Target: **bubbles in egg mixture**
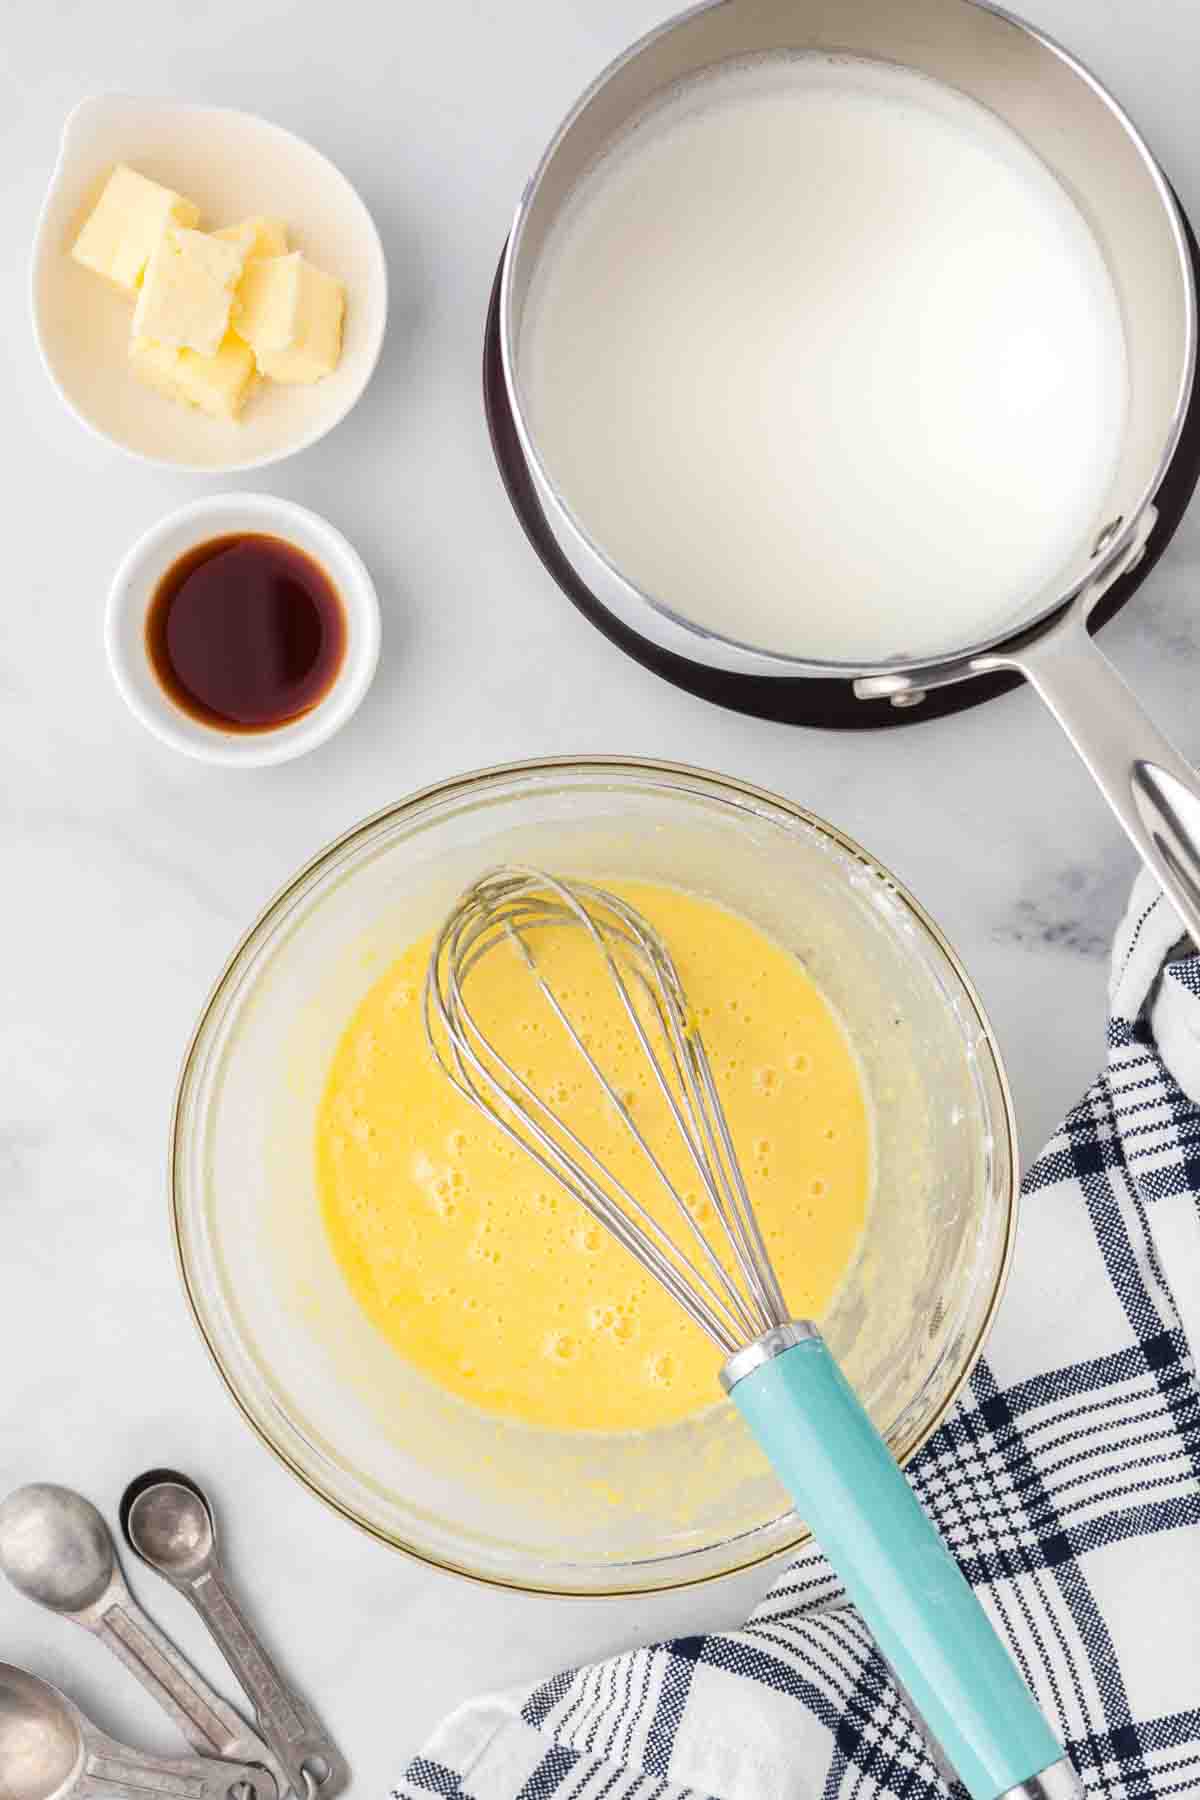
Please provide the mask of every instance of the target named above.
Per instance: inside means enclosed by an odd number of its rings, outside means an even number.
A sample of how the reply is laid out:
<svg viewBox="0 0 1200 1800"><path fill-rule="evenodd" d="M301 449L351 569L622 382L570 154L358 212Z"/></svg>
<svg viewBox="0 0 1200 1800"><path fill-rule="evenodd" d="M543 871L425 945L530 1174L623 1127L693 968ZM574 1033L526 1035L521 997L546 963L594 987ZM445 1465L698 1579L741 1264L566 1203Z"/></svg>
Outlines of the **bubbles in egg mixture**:
<svg viewBox="0 0 1200 1800"><path fill-rule="evenodd" d="M427 1054L418 996L430 945L411 945L364 999L333 1059L317 1122L317 1175L325 1225L339 1265L361 1308L398 1352L473 1406L554 1429L629 1431L670 1423L716 1402L719 1353L597 1222L455 1092ZM709 1048L753 1201L794 1312L821 1314L855 1251L869 1195L869 1127L855 1061L839 1027L798 961L740 918L704 900L668 889L618 885L667 937ZM534 1087L684 1243L695 1243L605 1096L535 992L520 958L500 950L476 968L473 1005ZM666 1109L614 992L571 933L538 951L548 977L673 1176L689 1214L708 1234L719 1228L692 1166L672 1137Z"/></svg>

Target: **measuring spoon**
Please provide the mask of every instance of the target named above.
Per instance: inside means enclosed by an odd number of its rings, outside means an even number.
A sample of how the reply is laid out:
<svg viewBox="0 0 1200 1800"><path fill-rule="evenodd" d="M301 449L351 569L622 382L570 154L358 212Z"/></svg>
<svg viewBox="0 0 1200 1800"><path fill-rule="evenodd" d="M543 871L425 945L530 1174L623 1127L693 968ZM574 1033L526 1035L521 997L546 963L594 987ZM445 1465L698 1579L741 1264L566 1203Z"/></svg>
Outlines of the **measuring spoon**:
<svg viewBox="0 0 1200 1800"><path fill-rule="evenodd" d="M182 1732L188 1743L205 1755L266 1766L280 1794L288 1788L287 1778L265 1743L207 1683L134 1602L120 1568L111 1535L99 1511L80 1494L55 1484L35 1483L15 1490L0 1505L0 1567L14 1587L34 1602L90 1631L123 1662Z"/></svg>
<svg viewBox="0 0 1200 1800"><path fill-rule="evenodd" d="M231 1592L218 1553L213 1513L204 1492L187 1477L171 1470L155 1470L138 1478L127 1488L120 1505L121 1524L130 1547L194 1605L252 1701L259 1729L275 1754L297 1795L328 1800L344 1788L350 1775L346 1763L316 1714L289 1686L245 1618Z"/></svg>
<svg viewBox="0 0 1200 1800"><path fill-rule="evenodd" d="M160 1800L278 1800L275 1780L265 1768L201 1757L165 1758L149 1756L120 1744L96 1728L67 1696L45 1681L13 1665L0 1663L0 1793L8 1800L65 1800L66 1796L127 1800L130 1794L152 1795Z"/></svg>

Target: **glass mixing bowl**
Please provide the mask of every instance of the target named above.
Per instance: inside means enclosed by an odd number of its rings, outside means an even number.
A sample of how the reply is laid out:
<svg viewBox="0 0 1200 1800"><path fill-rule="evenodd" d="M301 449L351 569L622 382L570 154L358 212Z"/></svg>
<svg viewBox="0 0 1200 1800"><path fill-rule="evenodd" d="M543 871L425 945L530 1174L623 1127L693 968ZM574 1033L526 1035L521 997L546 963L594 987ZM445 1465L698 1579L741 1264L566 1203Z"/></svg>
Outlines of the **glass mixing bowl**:
<svg viewBox="0 0 1200 1800"><path fill-rule="evenodd" d="M514 1588L571 1595L657 1591L739 1570L802 1542L804 1529L733 1409L715 1395L713 1409L680 1425L639 1435L557 1434L498 1421L445 1394L390 1350L352 1300L323 1234L312 1167L314 1114L335 1042L366 989L403 947L440 920L465 885L495 863L520 860L575 874L660 880L712 898L757 923L802 960L840 1017L860 1063L874 1124L874 1193L860 1254L822 1324L831 1344L899 1459L909 1457L945 1415L979 1352L1003 1289L1015 1224L1015 1131L998 1050L976 994L939 929L887 871L840 832L787 801L727 778L657 762L585 759L531 763L472 774L422 792L360 825L320 854L273 900L233 955L203 1014L183 1066L173 1122L170 1177L177 1248L189 1303L225 1384L261 1438L316 1495L382 1540L443 1568Z"/></svg>

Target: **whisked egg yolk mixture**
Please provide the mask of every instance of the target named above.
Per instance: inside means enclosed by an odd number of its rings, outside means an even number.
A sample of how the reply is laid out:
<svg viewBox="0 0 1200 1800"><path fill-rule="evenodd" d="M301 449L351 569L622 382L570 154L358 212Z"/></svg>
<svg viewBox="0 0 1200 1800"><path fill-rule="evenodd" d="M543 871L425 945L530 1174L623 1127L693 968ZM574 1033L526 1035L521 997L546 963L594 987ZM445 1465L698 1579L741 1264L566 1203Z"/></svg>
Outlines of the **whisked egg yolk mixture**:
<svg viewBox="0 0 1200 1800"><path fill-rule="evenodd" d="M624 1249L522 1151L455 1091L430 1054L422 1026L421 991L432 940L413 943L365 995L336 1049L316 1122L316 1170L324 1222L335 1257L360 1307L399 1354L466 1402L516 1421L560 1431L640 1432L679 1421L715 1403L720 1352ZM821 1316L855 1254L868 1203L871 1135L858 1068L841 1027L799 961L746 920L705 899L663 886L609 883L656 927L672 953L704 1039L763 1236L794 1316ZM515 948L501 945L470 974L472 1008L504 1056L674 1236L685 1241L679 1218L617 1113L547 1007ZM539 964L705 1231L719 1230L614 988L582 933L563 930L538 943Z"/></svg>

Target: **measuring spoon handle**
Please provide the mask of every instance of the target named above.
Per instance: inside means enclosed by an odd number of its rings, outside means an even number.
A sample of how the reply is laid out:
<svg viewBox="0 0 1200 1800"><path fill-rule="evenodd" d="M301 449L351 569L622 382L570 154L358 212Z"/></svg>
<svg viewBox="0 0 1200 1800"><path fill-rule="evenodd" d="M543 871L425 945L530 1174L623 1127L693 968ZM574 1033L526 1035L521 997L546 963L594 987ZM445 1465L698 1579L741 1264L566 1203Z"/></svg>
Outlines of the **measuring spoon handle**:
<svg viewBox="0 0 1200 1800"><path fill-rule="evenodd" d="M184 1759L148 1756L112 1742L96 1731L87 1734L83 1768L72 1788L72 1800L124 1800L160 1797L164 1800L231 1800L243 1790L255 1800L273 1800L275 1782L263 1769L242 1763L199 1757Z"/></svg>
<svg viewBox="0 0 1200 1800"><path fill-rule="evenodd" d="M348 1767L320 1720L304 1700L291 1689L247 1620L230 1590L219 1565L212 1563L184 1588L253 1704L259 1729L281 1765L299 1800L311 1800L319 1790L321 1800L329 1800L348 1783Z"/></svg>
<svg viewBox="0 0 1200 1800"><path fill-rule="evenodd" d="M136 1603L124 1592L91 1623L91 1629L124 1664L176 1724L190 1745L205 1756L270 1764L267 1747L224 1699L215 1693Z"/></svg>

